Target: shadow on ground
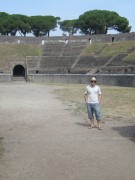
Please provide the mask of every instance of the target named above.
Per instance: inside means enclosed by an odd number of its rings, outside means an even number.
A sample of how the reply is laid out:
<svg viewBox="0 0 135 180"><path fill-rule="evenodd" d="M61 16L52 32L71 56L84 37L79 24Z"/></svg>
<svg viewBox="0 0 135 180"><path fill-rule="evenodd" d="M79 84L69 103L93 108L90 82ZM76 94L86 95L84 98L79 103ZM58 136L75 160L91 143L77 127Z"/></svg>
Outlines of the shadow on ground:
<svg viewBox="0 0 135 180"><path fill-rule="evenodd" d="M89 127L89 123L88 122L84 123L77 122L76 124L75 122L75 124L86 127Z"/></svg>
<svg viewBox="0 0 135 180"><path fill-rule="evenodd" d="M118 133L122 136L131 140L134 142L135 142L135 125L131 125L133 126L127 126L115 127L111 128L116 131L118 131Z"/></svg>

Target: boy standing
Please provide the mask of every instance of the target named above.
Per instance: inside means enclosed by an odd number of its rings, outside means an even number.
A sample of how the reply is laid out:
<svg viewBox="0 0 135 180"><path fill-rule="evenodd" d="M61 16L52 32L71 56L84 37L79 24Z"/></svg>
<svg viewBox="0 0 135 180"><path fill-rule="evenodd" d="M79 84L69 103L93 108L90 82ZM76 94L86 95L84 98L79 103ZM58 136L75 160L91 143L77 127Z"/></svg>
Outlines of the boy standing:
<svg viewBox="0 0 135 180"><path fill-rule="evenodd" d="M87 102L87 107L88 117L90 120L90 127L88 128L93 128L94 126L94 113L97 121L99 131L100 130L102 130L100 122L101 121L100 112L101 95L101 93L102 95L100 87L97 84L96 86L96 82L97 82L95 77L92 77L90 81L90 85L86 86L86 91L84 96L85 100L86 104Z"/></svg>

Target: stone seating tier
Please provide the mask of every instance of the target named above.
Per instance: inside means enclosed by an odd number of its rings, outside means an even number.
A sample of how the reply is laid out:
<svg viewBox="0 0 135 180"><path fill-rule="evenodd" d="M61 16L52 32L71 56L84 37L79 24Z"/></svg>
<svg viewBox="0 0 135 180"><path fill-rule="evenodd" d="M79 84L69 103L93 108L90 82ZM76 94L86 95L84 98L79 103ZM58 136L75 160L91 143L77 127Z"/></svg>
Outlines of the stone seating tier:
<svg viewBox="0 0 135 180"><path fill-rule="evenodd" d="M83 43L71 43L67 44L61 43L51 43L53 44L48 43L43 46L42 47L42 56L72 56L76 55L76 56L80 54L82 50L86 45L86 42L85 44Z"/></svg>
<svg viewBox="0 0 135 180"><path fill-rule="evenodd" d="M90 56L92 57L88 56L84 56L80 57L80 58L75 68L89 68L87 67L92 68L99 67L104 64L108 61L108 58L97 58Z"/></svg>
<svg viewBox="0 0 135 180"><path fill-rule="evenodd" d="M60 67L64 67L68 68L66 67L70 68L74 62L76 58L77 57L69 57L71 58L67 57L59 57L55 56L57 57L42 57L40 63L40 68L53 68L57 67L55 68Z"/></svg>
<svg viewBox="0 0 135 180"><path fill-rule="evenodd" d="M29 74L65 74L69 73L69 69L64 67L60 68L58 67L54 67L56 68L47 68L35 69L31 69L29 70Z"/></svg>
<svg viewBox="0 0 135 180"><path fill-rule="evenodd" d="M134 52L135 48L128 49L127 52L118 54L118 55L110 57L111 56L105 57L101 57L102 51L109 45L105 44L101 49L96 49L91 56L86 56L82 53L84 48L88 45L88 42L70 42L66 45L64 41L63 42L47 43L46 44L41 46L42 50L42 55L38 57L30 57L15 59L15 57L9 59L2 64L3 62L1 58L1 63L0 65L1 69L1 73L10 72L11 74L11 70L14 64L14 61L25 61L27 58L27 62L28 72L35 73L52 73L50 74L60 73L85 74L89 72L92 73L135 73L135 72L134 68L130 67L126 68L128 65L135 66L135 61L131 60L132 61L127 61L123 59L130 53ZM120 66L123 65L123 67Z"/></svg>
<svg viewBox="0 0 135 180"><path fill-rule="evenodd" d="M97 73L104 74L109 74L107 73L112 74L135 74L135 66L109 66L111 67L107 67L99 68Z"/></svg>
<svg viewBox="0 0 135 180"><path fill-rule="evenodd" d="M27 61L28 68L33 68L37 67L38 61L40 60L31 60L33 59Z"/></svg>
<svg viewBox="0 0 135 180"><path fill-rule="evenodd" d="M135 61L127 61L123 60L128 54L129 53L124 54L126 53L122 53L120 54L115 58L114 58L112 62L111 62L106 66L119 66L124 65L125 66L131 64L131 65L135 65Z"/></svg>

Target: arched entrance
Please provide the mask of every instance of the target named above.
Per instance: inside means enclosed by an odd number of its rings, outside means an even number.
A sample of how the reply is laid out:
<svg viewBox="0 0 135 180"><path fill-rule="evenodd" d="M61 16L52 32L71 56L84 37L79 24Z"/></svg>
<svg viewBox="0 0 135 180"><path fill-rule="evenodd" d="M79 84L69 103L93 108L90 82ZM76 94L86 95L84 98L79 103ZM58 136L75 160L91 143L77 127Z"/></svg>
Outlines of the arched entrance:
<svg viewBox="0 0 135 180"><path fill-rule="evenodd" d="M13 77L25 77L25 68L21 65L16 65L13 70Z"/></svg>

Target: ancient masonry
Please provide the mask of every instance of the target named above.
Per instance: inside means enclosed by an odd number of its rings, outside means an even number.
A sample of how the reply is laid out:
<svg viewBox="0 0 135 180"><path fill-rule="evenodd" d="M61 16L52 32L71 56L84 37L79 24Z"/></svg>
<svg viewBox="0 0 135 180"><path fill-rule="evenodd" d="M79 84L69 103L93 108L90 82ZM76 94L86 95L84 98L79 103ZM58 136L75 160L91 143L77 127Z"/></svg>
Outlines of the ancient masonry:
<svg viewBox="0 0 135 180"><path fill-rule="evenodd" d="M39 57L26 57L24 60L16 59L11 60L10 66L6 70L0 66L0 72L1 74L0 81L5 81L3 80L8 79L7 81L13 80L16 76L21 77L27 80L32 80L32 74L39 78L41 75L54 74L61 75L65 76L66 75L75 75L79 74L84 75L92 75L92 74L96 75L105 74L135 74L135 64L127 67L125 63L124 67L120 66L121 60L128 54L117 54L109 59L104 59L103 64L100 64L101 61L98 61L96 53L93 57L86 57L82 55L83 50L88 44L101 43L110 43L135 40L135 33L126 33L124 34L120 34L110 35L112 34L104 35L100 35L78 36L72 36L68 37L63 36L53 37L26 37L0 36L0 43L28 44L37 44L41 46L42 50L42 55ZM135 51L133 49L129 51ZM80 82L84 82L81 79ZM52 75L51 78L52 80ZM58 76L61 77L63 76Z"/></svg>

